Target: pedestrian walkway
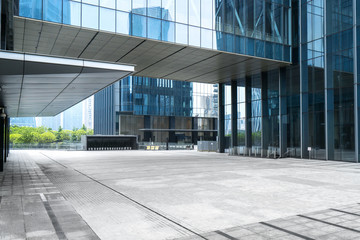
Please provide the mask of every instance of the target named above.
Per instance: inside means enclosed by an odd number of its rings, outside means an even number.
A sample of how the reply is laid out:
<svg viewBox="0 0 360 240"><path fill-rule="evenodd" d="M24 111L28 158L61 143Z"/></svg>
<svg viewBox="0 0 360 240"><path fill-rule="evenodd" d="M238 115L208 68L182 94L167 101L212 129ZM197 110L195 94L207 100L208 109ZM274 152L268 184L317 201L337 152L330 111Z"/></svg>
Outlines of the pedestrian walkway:
<svg viewBox="0 0 360 240"><path fill-rule="evenodd" d="M301 160L297 159L263 159L236 157L213 153L199 153L195 151L90 151L12 151L4 173L0 173L0 239L89 239L154 240L177 239L181 240L202 239L214 240L261 239L360 239L360 165L351 163Z"/></svg>
<svg viewBox="0 0 360 240"><path fill-rule="evenodd" d="M99 239L97 236L72 206L63 196L53 184L44 174L35 163L27 154L12 153L6 164L5 172L0 174L0 240L14 239Z"/></svg>

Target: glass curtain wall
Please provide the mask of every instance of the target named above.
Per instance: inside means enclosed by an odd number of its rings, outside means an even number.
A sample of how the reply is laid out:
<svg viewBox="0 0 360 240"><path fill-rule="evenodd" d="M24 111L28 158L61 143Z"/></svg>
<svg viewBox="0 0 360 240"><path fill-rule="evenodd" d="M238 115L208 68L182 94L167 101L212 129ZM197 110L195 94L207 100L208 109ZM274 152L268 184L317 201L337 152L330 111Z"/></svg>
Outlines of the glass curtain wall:
<svg viewBox="0 0 360 240"><path fill-rule="evenodd" d="M238 142L239 149L238 153L240 154L244 154L245 146L245 139L246 131L245 133L246 125L246 108L245 87L245 79L240 79L237 83L237 144Z"/></svg>
<svg viewBox="0 0 360 240"><path fill-rule="evenodd" d="M333 152L329 148L329 158L335 160L350 161L354 161L355 157L355 145L354 106L354 76L353 72L354 68L353 50L354 46L353 41L353 1L349 0L342 0L338 1L327 1L327 9L326 40L327 46L326 50L327 60L327 78L328 86L333 92L333 98L329 100L334 107L328 111L329 117L334 122L329 122L328 131L333 131L333 139L327 139L334 142L329 144L335 147Z"/></svg>
<svg viewBox="0 0 360 240"><path fill-rule="evenodd" d="M262 124L262 108L261 95L262 89L261 76L262 75L259 74L252 76L251 83L251 114L250 118L251 124L251 137L252 155L259 156L261 156L261 152Z"/></svg>
<svg viewBox="0 0 360 240"><path fill-rule="evenodd" d="M289 0L174 0L85 0L81 1L75 0L16 0L19 4L19 16L99 30L170 42L204 48L231 52L290 62L291 42L289 36L291 29L290 23L291 15L291 5Z"/></svg>
<svg viewBox="0 0 360 240"><path fill-rule="evenodd" d="M231 106L231 83L226 83L224 86L224 109L225 107L224 116L225 136L226 148L229 148L230 146L230 141L232 133L231 122L231 115L232 111Z"/></svg>

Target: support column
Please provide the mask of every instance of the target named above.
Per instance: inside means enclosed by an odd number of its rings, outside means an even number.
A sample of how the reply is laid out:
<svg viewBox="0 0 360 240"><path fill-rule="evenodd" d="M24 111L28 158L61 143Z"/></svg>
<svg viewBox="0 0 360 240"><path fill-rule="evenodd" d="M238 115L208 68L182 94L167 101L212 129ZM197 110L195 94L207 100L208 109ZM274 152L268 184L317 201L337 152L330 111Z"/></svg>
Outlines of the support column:
<svg viewBox="0 0 360 240"><path fill-rule="evenodd" d="M6 120L2 117L0 117L0 172L3 172L4 168L4 149L5 137L4 130L5 124L4 120Z"/></svg>
<svg viewBox="0 0 360 240"><path fill-rule="evenodd" d="M10 120L9 117L6 117L5 120L5 131L4 144L5 142L4 147L4 162L8 162L7 161L9 146L9 127L10 129L9 120Z"/></svg>
<svg viewBox="0 0 360 240"><path fill-rule="evenodd" d="M219 153L224 153L225 151L225 128L224 121L225 115L224 110L225 112L224 105L224 85L223 83L219 83L218 96L218 149Z"/></svg>
<svg viewBox="0 0 360 240"><path fill-rule="evenodd" d="M358 57L360 53L360 47L357 42L357 41L360 36L358 36L357 31L360 27L360 26L358 26L360 22L357 21L357 17L360 12L360 0L353 0L353 13L354 27L353 31L354 41L353 39L354 45L354 100L354 107L355 115L354 113L355 121L354 120L355 128L355 161L359 163L360 161L360 82L359 75L360 65Z"/></svg>
<svg viewBox="0 0 360 240"><path fill-rule="evenodd" d="M267 157L268 148L269 142L269 119L268 100L268 96L267 92L268 88L268 75L266 72L262 72L261 75L261 105L262 103L261 112L261 157Z"/></svg>
<svg viewBox="0 0 360 240"><path fill-rule="evenodd" d="M286 157L285 153L287 152L287 133L288 119L287 106L286 85L286 68L280 68L279 73L279 112L280 116L279 117L279 133L280 157Z"/></svg>
<svg viewBox="0 0 360 240"><path fill-rule="evenodd" d="M251 155L252 141L252 134L251 113L251 77L247 76L245 79L245 102L246 100L245 106L245 110L246 114L245 119L246 119L245 124L245 138L246 154L247 154Z"/></svg>
<svg viewBox="0 0 360 240"><path fill-rule="evenodd" d="M232 80L231 83L231 143L233 148L232 150L234 155L238 154L237 153L236 150L235 150L238 145L238 141L237 134L238 136L237 122L238 118L237 113L238 115L237 104L237 82L236 80Z"/></svg>

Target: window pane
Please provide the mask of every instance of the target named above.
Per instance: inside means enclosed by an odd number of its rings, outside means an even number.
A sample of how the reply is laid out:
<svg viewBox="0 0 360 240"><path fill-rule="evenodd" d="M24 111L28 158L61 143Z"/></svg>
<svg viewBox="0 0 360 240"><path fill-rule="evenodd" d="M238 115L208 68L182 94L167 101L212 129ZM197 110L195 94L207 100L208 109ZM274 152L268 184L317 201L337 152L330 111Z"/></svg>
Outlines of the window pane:
<svg viewBox="0 0 360 240"><path fill-rule="evenodd" d="M187 41L188 35L188 26L183 24L176 24L176 43L186 44L189 42Z"/></svg>
<svg viewBox="0 0 360 240"><path fill-rule="evenodd" d="M189 24L197 26L200 26L200 0L189 0Z"/></svg>
<svg viewBox="0 0 360 240"><path fill-rule="evenodd" d="M162 0L162 19L173 21L175 21L175 17L174 2L176 1L172 0Z"/></svg>
<svg viewBox="0 0 360 240"><path fill-rule="evenodd" d="M133 0L132 12L138 14L142 15L146 15L146 0Z"/></svg>
<svg viewBox="0 0 360 240"><path fill-rule="evenodd" d="M64 0L63 7L63 23L73 25L80 26L81 22L81 4L77 2L75 2L68 0Z"/></svg>
<svg viewBox="0 0 360 240"><path fill-rule="evenodd" d="M176 22L185 23L187 24L188 22L188 0L183 0L181 1L176 1Z"/></svg>
<svg viewBox="0 0 360 240"><path fill-rule="evenodd" d="M45 21L49 21L53 22L62 23L62 0L44 0L44 16L43 16Z"/></svg>
<svg viewBox="0 0 360 240"><path fill-rule="evenodd" d="M150 16L156 18L161 18L161 0L148 0L148 16Z"/></svg>
<svg viewBox="0 0 360 240"><path fill-rule="evenodd" d="M100 6L106 7L109 8L115 9L115 0L100 0Z"/></svg>
<svg viewBox="0 0 360 240"><path fill-rule="evenodd" d="M82 7L82 26L85 27L89 28L98 29L98 18L99 20L98 13L98 7L93 6L91 5L83 4Z"/></svg>
<svg viewBox="0 0 360 240"><path fill-rule="evenodd" d="M200 48L200 28L196 27L189 26L189 45L195 46L199 46Z"/></svg>
<svg viewBox="0 0 360 240"><path fill-rule="evenodd" d="M212 29L212 20L213 22L212 11L213 11L212 8L213 8L212 3L214 1L205 0L201 0L201 26L207 28Z"/></svg>
<svg viewBox="0 0 360 240"><path fill-rule="evenodd" d="M99 4L99 0L82 0L83 3L87 3L95 5L98 5Z"/></svg>
<svg viewBox="0 0 360 240"><path fill-rule="evenodd" d="M175 24L174 22L164 21L162 21L162 39L163 41L174 42L174 41L175 27L174 29Z"/></svg>
<svg viewBox="0 0 360 240"><path fill-rule="evenodd" d="M118 10L120 10L130 12L131 10L131 0L117 0L117 2L116 6Z"/></svg>
<svg viewBox="0 0 360 240"><path fill-rule="evenodd" d="M130 26L129 21L130 17L130 13L117 11L117 18L116 31L117 33L130 34Z"/></svg>
<svg viewBox="0 0 360 240"><path fill-rule="evenodd" d="M150 18L149 16L148 21L148 38L159 40L161 40L161 21L160 19Z"/></svg>
<svg viewBox="0 0 360 240"><path fill-rule="evenodd" d="M146 30L146 17L144 16L142 16L134 14L132 16L132 35L142 37L147 37Z"/></svg>
<svg viewBox="0 0 360 240"><path fill-rule="evenodd" d="M42 19L42 1L34 0L20 0L19 5L19 15L23 17L25 17L37 19Z"/></svg>
<svg viewBox="0 0 360 240"><path fill-rule="evenodd" d="M104 8L100 8L100 29L103 30L108 31L115 32L115 10Z"/></svg>
<svg viewBox="0 0 360 240"><path fill-rule="evenodd" d="M201 29L201 47L206 48L210 48L211 50L212 46L212 31L207 29Z"/></svg>

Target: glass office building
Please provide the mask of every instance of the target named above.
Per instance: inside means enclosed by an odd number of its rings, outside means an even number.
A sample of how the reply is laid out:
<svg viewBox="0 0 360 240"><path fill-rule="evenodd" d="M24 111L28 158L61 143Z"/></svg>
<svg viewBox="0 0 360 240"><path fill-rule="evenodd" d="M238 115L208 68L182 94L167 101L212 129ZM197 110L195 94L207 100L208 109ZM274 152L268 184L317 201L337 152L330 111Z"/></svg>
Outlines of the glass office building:
<svg viewBox="0 0 360 240"><path fill-rule="evenodd" d="M233 68L227 67L232 63L216 60L220 70L208 77L218 76L217 82L212 80L208 82L218 83L218 139L220 152L228 151L233 154L262 157L294 157L359 162L360 138L359 118L360 104L359 64L360 27L360 0L163 0L84 0L80 1L62 0L17 0L15 6L15 14L22 17L111 33L136 39L149 40L170 45L197 48L225 56L239 57L239 61L233 63ZM142 71L134 74L142 77L159 77L153 69L142 76ZM256 62L256 64L241 65L240 58ZM203 75L204 68L199 64L198 76ZM187 79L198 79L196 69L192 69L195 76ZM235 66L239 66L240 70L236 72ZM150 64L142 69L151 68ZM214 56L209 56L204 62ZM211 73L211 66L207 71Z"/></svg>
<svg viewBox="0 0 360 240"><path fill-rule="evenodd" d="M198 140L216 140L217 130L217 85L198 83L193 83L163 79L159 79L144 77L128 77L96 94L95 93L94 106L94 133L116 135L120 134L135 135L139 136L139 141L150 142L178 142L197 143Z"/></svg>

